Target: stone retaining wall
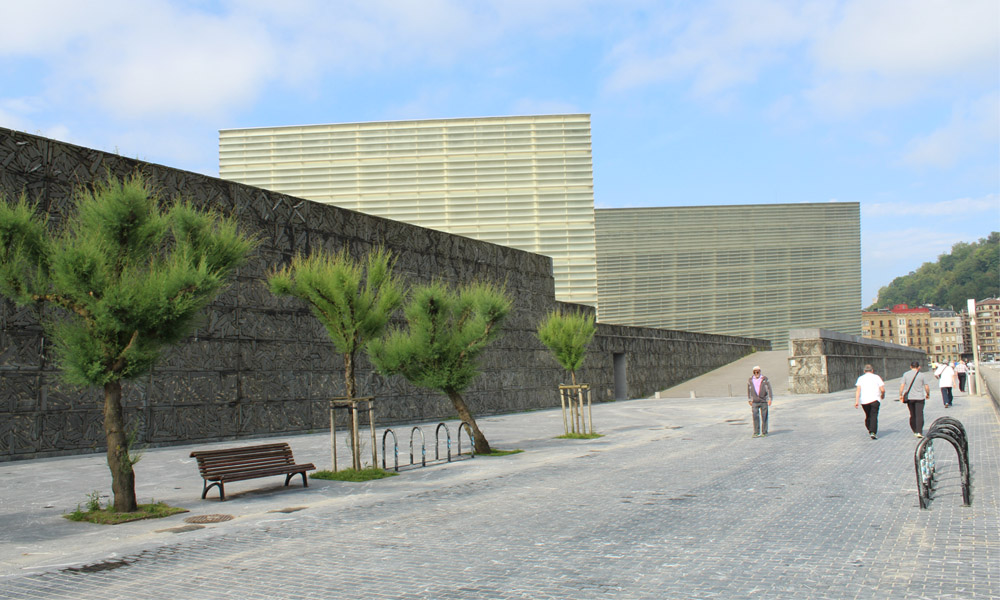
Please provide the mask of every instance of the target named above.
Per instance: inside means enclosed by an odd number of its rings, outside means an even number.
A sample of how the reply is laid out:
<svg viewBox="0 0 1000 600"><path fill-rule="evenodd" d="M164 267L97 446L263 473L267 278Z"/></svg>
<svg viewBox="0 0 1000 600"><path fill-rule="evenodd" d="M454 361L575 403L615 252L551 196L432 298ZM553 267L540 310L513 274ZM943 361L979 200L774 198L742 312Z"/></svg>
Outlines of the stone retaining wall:
<svg viewBox="0 0 1000 600"><path fill-rule="evenodd" d="M488 280L505 284L515 303L503 337L483 356L483 374L465 394L471 409L478 415L559 406L556 387L567 376L533 335L538 322L561 303L555 301L551 258L364 214L0 128L0 195L10 198L23 194L49 216L54 228L72 216L74 187L140 171L169 199L180 196L236 217L242 230L256 234L262 242L246 266L238 271L231 286L208 308L202 325L190 339L170 350L149 374L124 386L126 412L144 444L159 445L308 432L328 428L328 398L343 395L343 363L319 322L299 300L271 296L262 282L270 268L286 263L294 253L347 248L357 256L380 244L397 255L397 270L407 282ZM39 321L44 314L0 300L0 460L102 450L101 391L69 387L58 380ZM601 325L580 378L596 389L595 400L609 400L614 386L613 353L626 355L629 396L646 396L734 360L754 349L769 349L765 340ZM451 418L455 412L445 396L415 388L400 377L382 378L362 357L357 372L360 393L376 396L376 423L385 424Z"/></svg>
<svg viewBox="0 0 1000 600"><path fill-rule="evenodd" d="M862 373L865 364L872 364L875 373L885 379L897 378L908 370L913 359L926 365L926 353L916 349L822 329L797 329L789 332L789 392L795 394L807 394L828 393L853 388L857 379Z"/></svg>
<svg viewBox="0 0 1000 600"><path fill-rule="evenodd" d="M976 367L981 369L981 379L985 389L981 390L977 390L979 394L987 397L993 406L998 418L1000 418L1000 368L993 365L983 365L980 367ZM967 381L967 388L971 384Z"/></svg>

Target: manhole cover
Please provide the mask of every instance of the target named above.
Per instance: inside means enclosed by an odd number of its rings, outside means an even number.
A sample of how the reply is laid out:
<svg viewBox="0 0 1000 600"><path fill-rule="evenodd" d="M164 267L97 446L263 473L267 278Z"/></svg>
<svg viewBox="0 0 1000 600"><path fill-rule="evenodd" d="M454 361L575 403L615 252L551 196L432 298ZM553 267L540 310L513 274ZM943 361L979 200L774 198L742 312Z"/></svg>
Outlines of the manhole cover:
<svg viewBox="0 0 1000 600"><path fill-rule="evenodd" d="M208 514L204 515L198 515L185 518L184 521L188 523L216 523L228 521L234 518L232 515L218 514Z"/></svg>

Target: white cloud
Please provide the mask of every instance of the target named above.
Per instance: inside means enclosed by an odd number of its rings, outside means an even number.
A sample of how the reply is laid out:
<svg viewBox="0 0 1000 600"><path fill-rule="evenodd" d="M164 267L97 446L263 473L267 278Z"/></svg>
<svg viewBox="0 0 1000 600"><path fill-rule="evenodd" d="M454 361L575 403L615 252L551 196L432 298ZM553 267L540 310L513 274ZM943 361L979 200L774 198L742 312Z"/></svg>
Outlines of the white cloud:
<svg viewBox="0 0 1000 600"><path fill-rule="evenodd" d="M994 63L998 40L997 22L1000 12L995 0L963 0L957 3L938 0L854 0L844 4L841 18L819 36L813 48L820 68L846 74L861 74L874 73L895 78L908 76L935 77L961 71L973 73Z"/></svg>
<svg viewBox="0 0 1000 600"><path fill-rule="evenodd" d="M700 9L689 15L679 15L672 11L664 11L652 19L647 27L621 41L614 49L609 58L614 67L606 85L609 90L618 92L674 80L689 79L695 96L710 96L740 85L754 82L764 69L784 62L790 49L805 41L826 17L830 7L828 2L802 4L780 0L758 1L743 0L700 5Z"/></svg>
<svg viewBox="0 0 1000 600"><path fill-rule="evenodd" d="M23 117L23 111L19 110L13 101L5 100L0 100L0 127L4 127L10 129L25 131L29 121Z"/></svg>
<svg viewBox="0 0 1000 600"><path fill-rule="evenodd" d="M853 0L844 4L839 18L816 33L813 50L818 81L804 95L821 110L838 114L852 114L872 109L905 105L917 98L938 93L941 88L960 81L986 85L996 80L997 58L1000 48L997 23L1000 18L1000 5L994 0L965 0L961 2L943 2L939 0Z"/></svg>
<svg viewBox="0 0 1000 600"><path fill-rule="evenodd" d="M945 94L952 84L961 83L981 88L996 87L1000 42L996 23L1000 20L1000 4L994 0L965 0L956 3L937 0L860 0L807 2L734 0L710 2L652 14L647 23L639 23L614 46L607 59L612 71L604 86L610 92L625 92L666 83L681 82L699 99L713 99L750 86L766 75L792 79L792 97L806 102L800 107L795 99L777 97L772 102L770 115L789 116L809 106L820 114L838 116L862 114L871 110L907 105L925 97Z"/></svg>
<svg viewBox="0 0 1000 600"><path fill-rule="evenodd" d="M897 272L895 276L900 276L929 260L933 260L942 253L950 249L953 244L960 240L956 240L953 233L940 231L931 221L914 227L885 231L876 229L864 235L864 255L869 262L873 261L884 263L886 267L891 267L898 271L898 265L910 265L905 272Z"/></svg>
<svg viewBox="0 0 1000 600"><path fill-rule="evenodd" d="M124 3L108 0L99 6L71 0L34 0L30 2L0 2L0 23L4 23L4 31L0 38L0 56L49 56L61 54L77 39L91 35L94 29L102 30L101 22L106 22L104 11L113 15Z"/></svg>
<svg viewBox="0 0 1000 600"><path fill-rule="evenodd" d="M926 136L911 141L902 160L906 165L946 168L953 166L964 156L975 153L985 148L995 151L1000 141L1000 93L990 93L969 104L960 104L954 111L950 120L947 124Z"/></svg>
<svg viewBox="0 0 1000 600"><path fill-rule="evenodd" d="M0 38L0 56L29 57L39 62L39 80L45 82L44 96L50 105L89 105L117 117L136 118L166 114L204 117L217 115L221 110L253 100L267 81L275 78L281 55L264 23L242 16L239 10L227 15L208 14L193 8L160 0L112 1L95 4L42 0L34 3L4 3L2 22L18 23Z"/></svg>
<svg viewBox="0 0 1000 600"><path fill-rule="evenodd" d="M1000 194L990 194L980 198L962 198L943 200L937 202L919 203L894 202L888 203L862 203L861 210L864 218L887 217L936 217L937 221L953 219L957 221L969 219L971 215L991 215L995 218L1000 215ZM876 227L876 232L882 231Z"/></svg>

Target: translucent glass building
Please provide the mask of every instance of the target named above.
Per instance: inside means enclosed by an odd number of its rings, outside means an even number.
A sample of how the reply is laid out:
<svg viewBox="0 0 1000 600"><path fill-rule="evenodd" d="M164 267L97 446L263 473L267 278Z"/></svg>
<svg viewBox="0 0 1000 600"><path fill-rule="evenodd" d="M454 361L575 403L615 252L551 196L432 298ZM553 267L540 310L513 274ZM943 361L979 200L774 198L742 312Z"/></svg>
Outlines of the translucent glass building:
<svg viewBox="0 0 1000 600"><path fill-rule="evenodd" d="M391 219L551 256L558 300L597 305L597 283L590 115L584 114L397 121L220 130L220 176L230 180Z"/></svg>
<svg viewBox="0 0 1000 600"><path fill-rule="evenodd" d="M820 203L607 209L595 210L597 249L599 313L602 322L771 339L774 348L787 348L789 329L819 327L854 335L861 334L860 208L858 203Z"/></svg>

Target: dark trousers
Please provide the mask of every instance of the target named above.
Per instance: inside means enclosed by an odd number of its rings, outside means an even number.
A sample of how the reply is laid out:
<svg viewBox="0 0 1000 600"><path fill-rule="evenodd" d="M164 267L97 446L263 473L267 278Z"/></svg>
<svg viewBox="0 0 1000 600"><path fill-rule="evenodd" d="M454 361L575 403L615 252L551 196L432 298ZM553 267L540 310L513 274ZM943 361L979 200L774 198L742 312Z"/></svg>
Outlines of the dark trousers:
<svg viewBox="0 0 1000 600"><path fill-rule="evenodd" d="M966 392L966 385L967 373L958 373L959 384L959 388L962 393Z"/></svg>
<svg viewBox="0 0 1000 600"><path fill-rule="evenodd" d="M925 401L923 400L916 401L912 400L908 400L906 403L910 415L909 422L912 433L922 433L924 417L924 407Z"/></svg>
<svg viewBox="0 0 1000 600"><path fill-rule="evenodd" d="M768 405L766 401L764 402L753 402L751 406L752 414L753 418L754 434L766 435L768 432Z"/></svg>
<svg viewBox="0 0 1000 600"><path fill-rule="evenodd" d="M870 434L877 434L878 424L878 415L880 407L880 401L876 401L871 403L861 405L865 413L865 424L867 429Z"/></svg>
<svg viewBox="0 0 1000 600"><path fill-rule="evenodd" d="M941 387L942 400L945 406L951 406L953 403L953 391L952 387Z"/></svg>

